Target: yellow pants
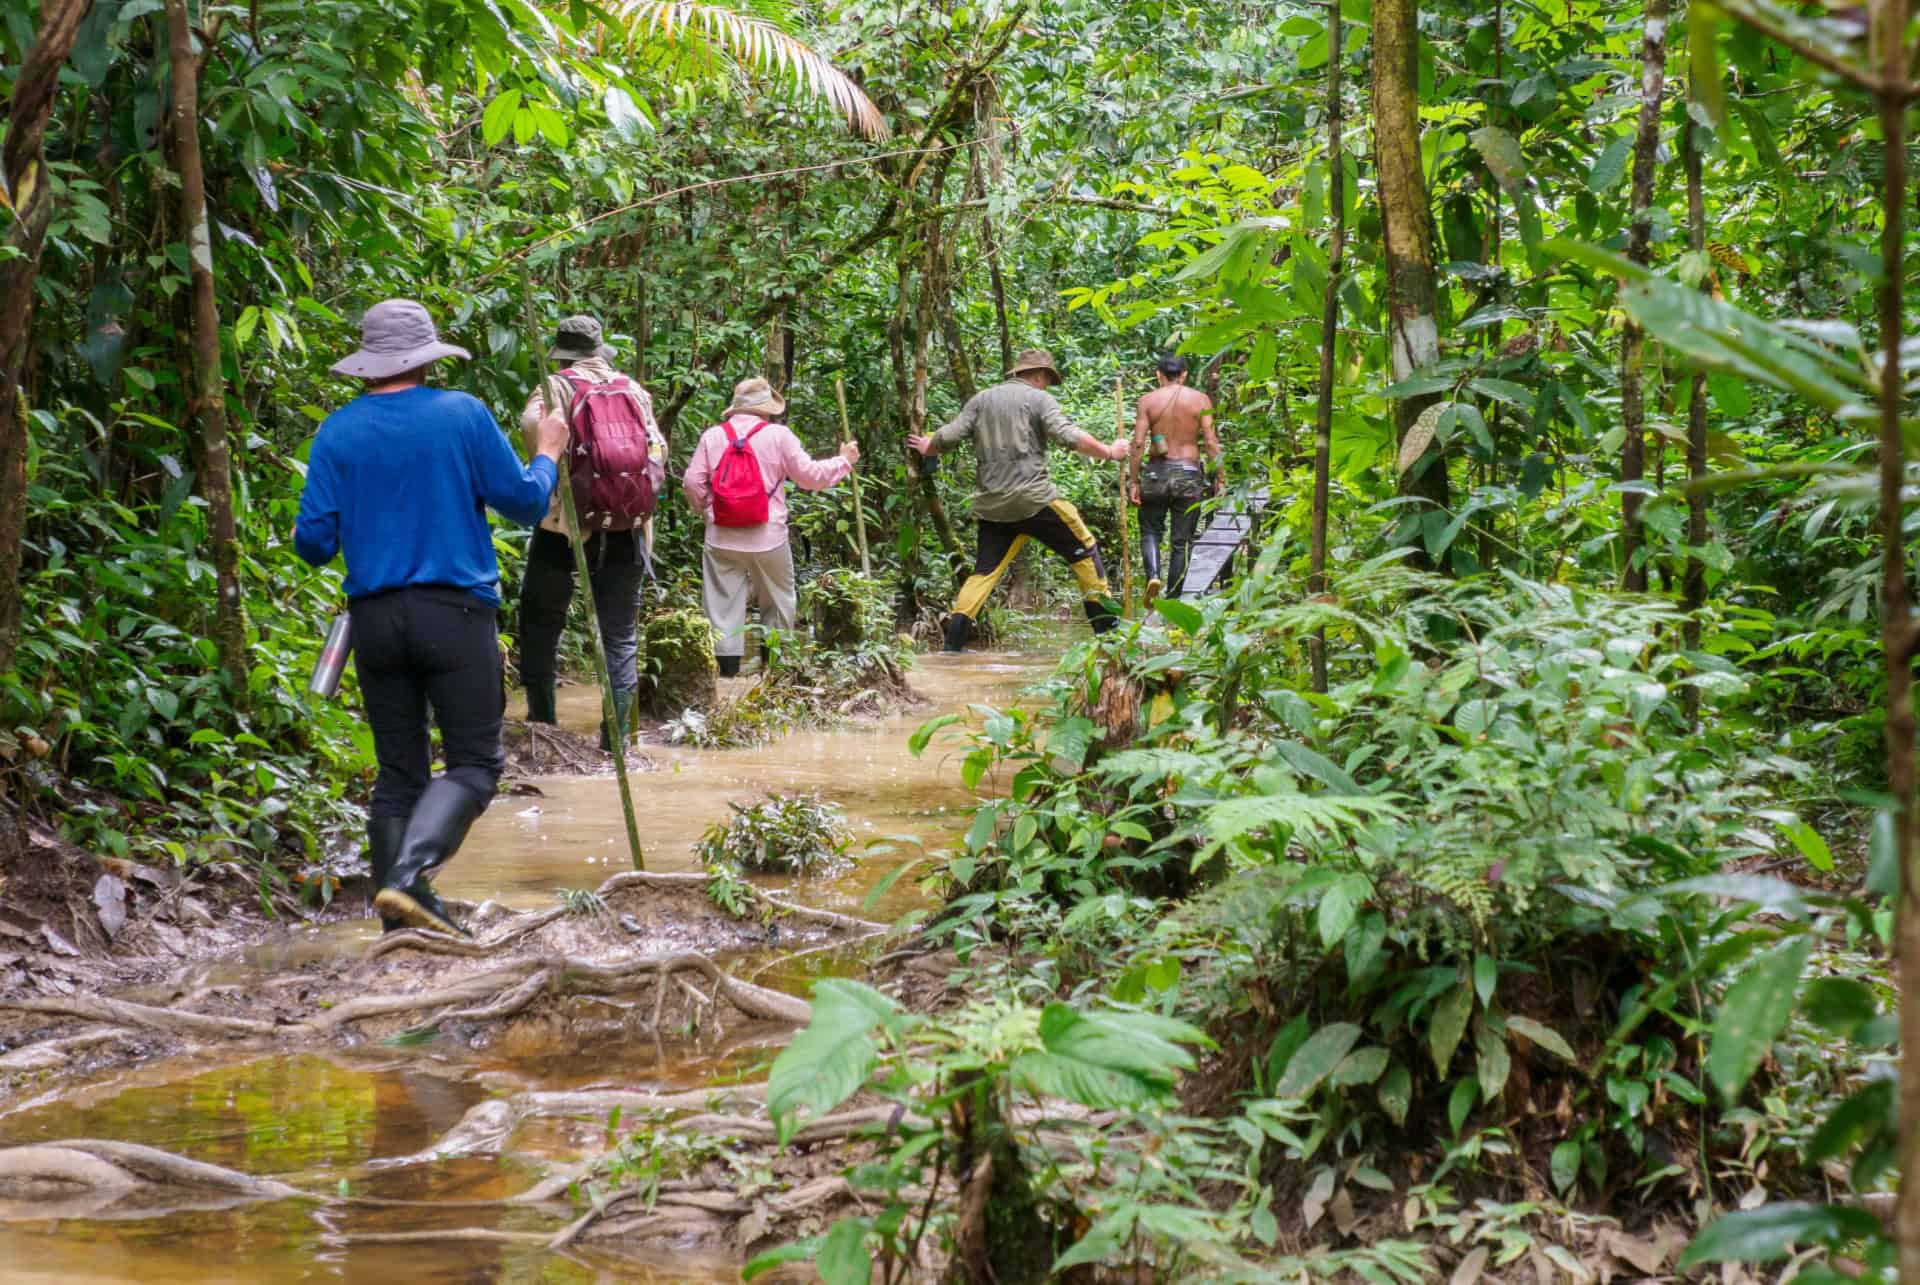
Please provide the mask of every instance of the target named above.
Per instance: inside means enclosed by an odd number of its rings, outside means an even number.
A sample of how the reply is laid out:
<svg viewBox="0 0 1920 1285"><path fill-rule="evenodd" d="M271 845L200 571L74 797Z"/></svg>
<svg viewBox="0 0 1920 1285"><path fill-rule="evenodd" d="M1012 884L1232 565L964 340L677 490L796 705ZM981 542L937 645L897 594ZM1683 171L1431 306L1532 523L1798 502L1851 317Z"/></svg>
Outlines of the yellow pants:
<svg viewBox="0 0 1920 1285"><path fill-rule="evenodd" d="M1032 539L1040 542L1068 562L1081 588L1088 615L1097 631L1112 624L1112 614L1103 601L1109 592L1098 545L1074 506L1064 499L1056 499L1027 519L1011 522L978 520L975 570L956 596L953 611L974 621L1020 551Z"/></svg>

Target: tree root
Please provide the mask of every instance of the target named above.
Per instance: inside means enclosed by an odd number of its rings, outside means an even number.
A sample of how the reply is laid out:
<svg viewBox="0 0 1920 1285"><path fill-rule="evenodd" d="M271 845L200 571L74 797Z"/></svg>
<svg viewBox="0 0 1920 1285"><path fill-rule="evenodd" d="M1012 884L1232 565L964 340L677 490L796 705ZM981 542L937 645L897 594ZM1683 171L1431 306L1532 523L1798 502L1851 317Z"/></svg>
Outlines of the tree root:
<svg viewBox="0 0 1920 1285"><path fill-rule="evenodd" d="M0 1149L0 1195L28 1201L73 1201L76 1197L97 1204L111 1204L125 1197L161 1189L257 1200L319 1199L285 1184L248 1175L138 1144L109 1140L75 1139Z"/></svg>
<svg viewBox="0 0 1920 1285"><path fill-rule="evenodd" d="M105 1029L84 1032L64 1039L37 1041L0 1056L0 1073L49 1070L65 1065L76 1053L122 1039L124 1034L119 1030Z"/></svg>
<svg viewBox="0 0 1920 1285"><path fill-rule="evenodd" d="M28 998L0 1001L0 1011L30 1012L77 1017L127 1027L151 1030L178 1036L233 1038L261 1038L278 1036L284 1029L271 1023L246 1019L199 1014L179 1009L166 1009L104 997L71 996Z"/></svg>

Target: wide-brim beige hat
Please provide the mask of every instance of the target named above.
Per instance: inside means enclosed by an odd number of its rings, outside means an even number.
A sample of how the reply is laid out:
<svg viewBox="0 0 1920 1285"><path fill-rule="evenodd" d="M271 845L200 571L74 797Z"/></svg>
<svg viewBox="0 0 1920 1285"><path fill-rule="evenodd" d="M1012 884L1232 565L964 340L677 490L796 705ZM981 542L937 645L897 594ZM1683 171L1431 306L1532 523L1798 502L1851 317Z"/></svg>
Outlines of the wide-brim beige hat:
<svg viewBox="0 0 1920 1285"><path fill-rule="evenodd" d="M368 380L380 380L399 375L447 357L471 358L469 350L440 341L432 318L422 304L408 299L390 299L374 305L362 316L362 347L330 367L333 373Z"/></svg>
<svg viewBox="0 0 1920 1285"><path fill-rule="evenodd" d="M1044 349L1029 349L1021 352L1007 373L1007 377L1011 378L1035 370L1045 371L1051 378L1053 384L1058 385L1064 382L1050 354Z"/></svg>
<svg viewBox="0 0 1920 1285"><path fill-rule="evenodd" d="M738 414L752 414L776 416L784 412L787 404L764 377L754 377L739 382L735 387L730 405L723 415L729 417Z"/></svg>

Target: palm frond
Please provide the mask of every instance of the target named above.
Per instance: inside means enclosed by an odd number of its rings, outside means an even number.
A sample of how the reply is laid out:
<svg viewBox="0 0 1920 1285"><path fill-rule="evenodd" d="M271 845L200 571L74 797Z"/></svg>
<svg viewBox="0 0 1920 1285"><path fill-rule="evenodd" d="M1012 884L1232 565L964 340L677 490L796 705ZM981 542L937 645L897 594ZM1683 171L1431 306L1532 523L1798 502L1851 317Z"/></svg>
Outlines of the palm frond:
<svg viewBox="0 0 1920 1285"><path fill-rule="evenodd" d="M881 113L859 85L821 53L767 19L720 6L683 0L615 0L605 11L620 20L635 38L652 38L683 47L702 47L720 50L745 67L782 78L800 93L833 106L864 138L883 140L892 132Z"/></svg>

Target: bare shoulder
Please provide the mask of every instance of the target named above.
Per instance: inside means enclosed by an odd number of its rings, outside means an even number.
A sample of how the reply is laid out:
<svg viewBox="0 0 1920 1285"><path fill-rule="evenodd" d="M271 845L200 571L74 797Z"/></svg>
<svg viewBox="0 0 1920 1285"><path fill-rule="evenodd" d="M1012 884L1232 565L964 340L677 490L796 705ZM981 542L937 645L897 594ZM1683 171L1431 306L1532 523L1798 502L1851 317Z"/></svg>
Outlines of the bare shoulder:
<svg viewBox="0 0 1920 1285"><path fill-rule="evenodd" d="M1215 408L1212 398L1202 390L1187 387L1186 391L1192 395L1188 403L1195 408L1195 413L1203 415L1211 414Z"/></svg>

